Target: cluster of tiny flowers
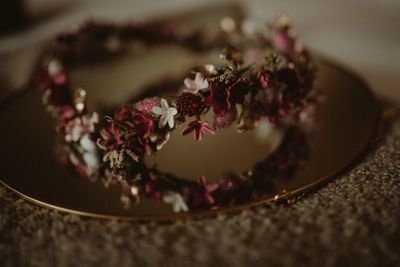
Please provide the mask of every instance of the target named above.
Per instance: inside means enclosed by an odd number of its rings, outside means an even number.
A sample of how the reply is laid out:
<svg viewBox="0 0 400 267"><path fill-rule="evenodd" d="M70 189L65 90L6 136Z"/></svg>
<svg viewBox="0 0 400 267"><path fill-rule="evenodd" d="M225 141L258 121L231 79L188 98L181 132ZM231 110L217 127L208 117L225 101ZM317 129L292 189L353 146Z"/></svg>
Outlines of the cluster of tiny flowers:
<svg viewBox="0 0 400 267"><path fill-rule="evenodd" d="M69 83L68 78L60 61L56 59L51 59L40 72L37 77L37 83L39 88L42 92L42 100L45 105L47 110L56 118L56 130L66 144L72 147L79 147L82 152L78 155L71 152L67 157L72 166L76 169L77 172L90 177L97 175L97 170L100 166L100 162L98 154L98 150L92 135L96 130L96 126L99 122L99 117L96 112L90 113L86 112L84 104L75 100L69 88Z"/></svg>

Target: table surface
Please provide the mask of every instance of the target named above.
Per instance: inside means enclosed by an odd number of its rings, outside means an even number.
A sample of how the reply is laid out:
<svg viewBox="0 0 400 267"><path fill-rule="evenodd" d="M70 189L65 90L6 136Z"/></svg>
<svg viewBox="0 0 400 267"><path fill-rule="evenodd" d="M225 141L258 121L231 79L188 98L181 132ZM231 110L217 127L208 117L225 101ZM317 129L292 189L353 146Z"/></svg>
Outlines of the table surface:
<svg viewBox="0 0 400 267"><path fill-rule="evenodd" d="M360 162L350 170L319 190L289 206L269 206L244 211L239 214L194 221L178 222L171 224L141 223L88 219L34 206L0 186L0 266L346 266L400 266L400 140L400 118L390 124L382 141ZM398 102L400 98L398 70L400 66L400 54L398 50L400 35L396 26L400 22L399 1L351 1L339 4L335 1L301 1L256 1L248 1L247 7L254 18L271 17L277 10L284 9L291 15L300 34L311 47L355 70L369 82L376 94ZM71 1L78 7L23 31L0 39L0 82L7 85L0 90L0 98L22 86L26 75L37 54L37 45L72 23L93 16L123 19L129 17L142 18L151 13L163 12L164 6L152 1L119 1L121 5L111 4L107 1ZM198 5L192 1L174 0L167 3L169 9L183 9L190 5ZM39 8L29 2L36 13Z"/></svg>

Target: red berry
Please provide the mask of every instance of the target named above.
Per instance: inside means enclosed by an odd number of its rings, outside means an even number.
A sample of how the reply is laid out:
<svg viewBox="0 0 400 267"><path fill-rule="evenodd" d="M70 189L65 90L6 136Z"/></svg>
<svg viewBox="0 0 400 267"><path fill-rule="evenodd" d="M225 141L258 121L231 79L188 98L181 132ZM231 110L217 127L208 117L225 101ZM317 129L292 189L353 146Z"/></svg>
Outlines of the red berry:
<svg viewBox="0 0 400 267"><path fill-rule="evenodd" d="M176 106L178 110L179 113L183 115L193 116L200 113L203 107L203 100L201 96L186 92L185 92L178 96L176 102Z"/></svg>

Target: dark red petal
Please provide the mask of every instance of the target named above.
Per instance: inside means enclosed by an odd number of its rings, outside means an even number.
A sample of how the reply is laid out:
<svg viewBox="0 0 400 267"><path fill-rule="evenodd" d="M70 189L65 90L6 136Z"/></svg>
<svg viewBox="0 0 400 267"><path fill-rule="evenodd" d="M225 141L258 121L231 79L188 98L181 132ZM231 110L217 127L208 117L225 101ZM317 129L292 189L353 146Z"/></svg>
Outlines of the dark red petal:
<svg viewBox="0 0 400 267"><path fill-rule="evenodd" d="M190 125L187 125L182 131L182 135L186 135L192 132L194 128Z"/></svg>

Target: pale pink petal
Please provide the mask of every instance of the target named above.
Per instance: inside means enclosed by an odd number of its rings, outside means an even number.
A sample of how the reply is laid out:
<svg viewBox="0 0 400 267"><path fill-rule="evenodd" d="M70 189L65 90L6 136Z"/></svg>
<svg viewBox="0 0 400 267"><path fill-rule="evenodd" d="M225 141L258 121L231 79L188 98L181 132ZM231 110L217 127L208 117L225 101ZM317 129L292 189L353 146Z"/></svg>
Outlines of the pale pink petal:
<svg viewBox="0 0 400 267"><path fill-rule="evenodd" d="M212 196L210 194L206 194L205 197L206 202L209 204L214 204L214 200Z"/></svg>
<svg viewBox="0 0 400 267"><path fill-rule="evenodd" d="M198 72L197 74L196 72L195 80L194 82L196 86L196 89L204 89L208 87L209 85L207 80L205 79L204 78L202 74Z"/></svg>
<svg viewBox="0 0 400 267"><path fill-rule="evenodd" d="M194 136L196 141L201 141L202 139L202 131L199 129L195 129L195 136Z"/></svg>
<svg viewBox="0 0 400 267"><path fill-rule="evenodd" d="M219 186L217 183L212 183L207 185L207 190L208 192L212 192L216 190Z"/></svg>
<svg viewBox="0 0 400 267"><path fill-rule="evenodd" d="M202 176L199 176L198 181L199 184L203 186L206 185L206 179L204 175L200 175Z"/></svg>
<svg viewBox="0 0 400 267"><path fill-rule="evenodd" d="M215 134L215 131L212 129L206 126L201 128L203 129L202 130L204 133L212 135Z"/></svg>
<svg viewBox="0 0 400 267"><path fill-rule="evenodd" d="M189 89L196 89L195 82L189 78L185 78L184 83L185 86Z"/></svg>

